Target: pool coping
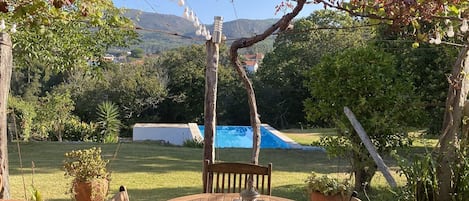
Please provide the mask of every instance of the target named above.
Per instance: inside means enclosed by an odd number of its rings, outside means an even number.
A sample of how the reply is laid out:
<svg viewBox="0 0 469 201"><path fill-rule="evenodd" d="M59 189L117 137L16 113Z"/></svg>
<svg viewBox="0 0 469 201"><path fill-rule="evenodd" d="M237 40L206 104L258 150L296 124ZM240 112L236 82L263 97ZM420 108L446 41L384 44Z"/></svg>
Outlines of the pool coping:
<svg viewBox="0 0 469 201"><path fill-rule="evenodd" d="M324 148L315 146L306 146L298 144L298 143L282 133L276 129L272 127L268 124L261 124L261 126L268 130L270 132L275 135L286 143L290 146L290 149L313 150L311 151L325 151Z"/></svg>

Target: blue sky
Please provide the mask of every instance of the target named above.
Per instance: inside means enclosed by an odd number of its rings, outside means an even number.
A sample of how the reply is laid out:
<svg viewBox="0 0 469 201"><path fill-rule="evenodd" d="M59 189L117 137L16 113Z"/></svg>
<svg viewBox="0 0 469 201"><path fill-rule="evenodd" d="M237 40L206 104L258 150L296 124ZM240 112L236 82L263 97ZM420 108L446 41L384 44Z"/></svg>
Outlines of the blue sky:
<svg viewBox="0 0 469 201"><path fill-rule="evenodd" d="M280 18L284 12L280 12L275 15L275 6L279 4L283 0L232 0L208 0L185 0L185 5L194 11L202 23L207 24L213 23L213 16L223 16L225 21L230 21L238 19L259 19ZM116 7L121 7L137 9L149 12L155 12L163 14L171 14L179 16L182 16L184 11L184 7L178 7L178 0L113 0ZM313 10L322 8L317 5L306 5L302 12L300 13L300 17L308 16Z"/></svg>

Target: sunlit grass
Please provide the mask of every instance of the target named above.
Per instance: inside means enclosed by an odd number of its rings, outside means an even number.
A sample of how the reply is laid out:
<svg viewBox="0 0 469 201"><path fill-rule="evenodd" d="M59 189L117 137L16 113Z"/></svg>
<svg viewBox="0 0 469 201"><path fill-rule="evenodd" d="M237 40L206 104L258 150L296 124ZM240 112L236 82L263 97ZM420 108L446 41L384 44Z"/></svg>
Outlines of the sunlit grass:
<svg viewBox="0 0 469 201"><path fill-rule="evenodd" d="M313 142L315 141L319 141L322 136L332 135L336 135L336 130L331 128L316 128L314 129L292 129L282 130L283 133L298 143L302 145L309 145Z"/></svg>
<svg viewBox="0 0 469 201"><path fill-rule="evenodd" d="M335 129L331 128L317 128L313 129L289 129L280 131L298 143L302 145L311 145L311 143L319 141L321 137L326 136L332 136L337 134ZM409 134L412 140L412 147L424 148L425 147L430 149L436 146L438 139L432 136L428 136L424 135L424 130L417 130Z"/></svg>
<svg viewBox="0 0 469 201"><path fill-rule="evenodd" d="M24 199L26 193L26 198L30 196L29 192L33 179L35 187L41 192L46 200L53 201L60 201L71 200L68 191L71 178L66 178L62 169L63 154L74 149L88 148L92 146L100 146L103 150L103 154L107 159L111 159L112 182L109 196L115 193L120 185L127 186L131 200L148 201L161 201L180 196L202 192L202 166L203 150L195 148L164 146L152 142L137 143L107 144L74 143L36 142L34 143L21 143L22 159L24 167L21 172L19 160L16 144L9 144L10 174L10 181L12 198ZM260 164L273 163L273 194L279 196L301 201L308 199L304 189L304 179L313 171L322 174L328 174L341 178L345 178L350 169L347 159L336 158L332 159L328 158L325 153L312 151L269 149L262 149L259 158ZM234 161L249 162L251 157L251 149L216 149L215 154L217 161ZM287 135L303 144L308 145L313 141L318 140L320 135L330 135L334 133L333 129L314 130L306 134L293 131L282 131ZM384 178L378 174L372 182L372 186L377 187L369 195L376 200L386 200L393 197ZM405 179L399 177L397 173L392 171L399 184L405 183ZM31 161L35 162L35 174L32 178ZM23 186L23 176L25 183L26 191ZM116 159L112 158L117 151ZM398 167L392 166L393 170Z"/></svg>

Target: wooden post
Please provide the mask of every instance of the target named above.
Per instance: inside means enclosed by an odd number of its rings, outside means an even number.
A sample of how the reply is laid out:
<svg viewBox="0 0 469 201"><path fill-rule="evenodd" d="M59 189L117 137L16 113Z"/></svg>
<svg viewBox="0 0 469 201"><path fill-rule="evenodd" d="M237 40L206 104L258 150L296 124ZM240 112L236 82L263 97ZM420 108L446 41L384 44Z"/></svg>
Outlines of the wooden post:
<svg viewBox="0 0 469 201"><path fill-rule="evenodd" d="M204 116L204 157L203 161L208 160L213 164L215 156L214 149L214 144L216 125L216 103L217 91L218 67L219 49L219 45L215 43L210 40L206 41L207 58L207 62L205 80L205 93Z"/></svg>
<svg viewBox="0 0 469 201"><path fill-rule="evenodd" d="M6 33L0 33L0 199L10 199L9 190L9 186L8 177L9 175L8 168L7 131L7 102L9 93L11 76L12 70L12 47L11 40L10 36Z"/></svg>
<svg viewBox="0 0 469 201"><path fill-rule="evenodd" d="M218 75L219 53L219 44L222 40L222 29L223 17L219 16L214 16L214 26L213 37L209 35L206 42L206 49L207 55L206 59L207 67L206 65L205 86L204 123L204 157L203 161L209 160L212 164L215 160L215 153L214 146L216 127L216 110L217 88Z"/></svg>
<svg viewBox="0 0 469 201"><path fill-rule="evenodd" d="M370 139L361 125L353 113L348 107L344 107L344 112L352 124L362 141L365 146L369 152L373 159L377 165L379 170L383 173L383 175L391 187L395 188L397 186L396 182L390 173L389 169L386 165L381 157L377 152L375 148Z"/></svg>

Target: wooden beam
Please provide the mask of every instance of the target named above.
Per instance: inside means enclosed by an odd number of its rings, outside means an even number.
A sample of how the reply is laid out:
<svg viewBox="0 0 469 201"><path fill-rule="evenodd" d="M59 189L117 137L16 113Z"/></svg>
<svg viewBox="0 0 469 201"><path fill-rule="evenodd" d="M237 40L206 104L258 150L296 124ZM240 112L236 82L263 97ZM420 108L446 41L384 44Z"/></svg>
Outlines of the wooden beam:
<svg viewBox="0 0 469 201"><path fill-rule="evenodd" d="M358 134L360 138L372 157L376 164L377 164L378 168L383 174L389 185L394 188L398 186L397 185L388 168L372 143L370 139L361 125L353 113L348 107L344 107L344 112L353 126L355 130Z"/></svg>

